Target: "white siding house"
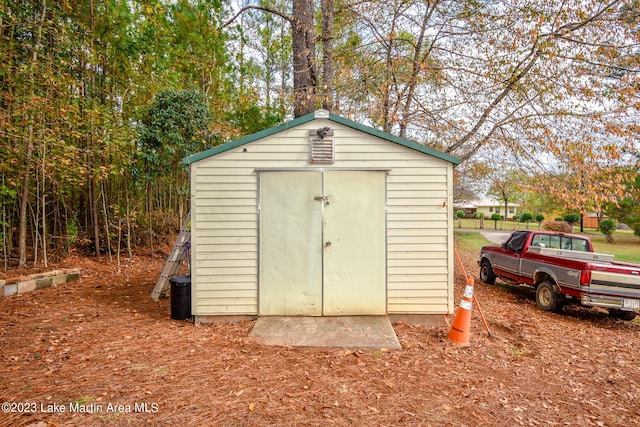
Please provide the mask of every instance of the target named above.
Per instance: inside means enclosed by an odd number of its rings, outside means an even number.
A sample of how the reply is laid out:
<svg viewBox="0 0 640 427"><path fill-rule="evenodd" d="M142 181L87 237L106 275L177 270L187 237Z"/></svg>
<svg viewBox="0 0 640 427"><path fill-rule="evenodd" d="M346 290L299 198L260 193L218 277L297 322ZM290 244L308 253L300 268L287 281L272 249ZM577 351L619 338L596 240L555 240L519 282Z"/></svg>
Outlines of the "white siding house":
<svg viewBox="0 0 640 427"><path fill-rule="evenodd" d="M504 201L500 201L491 199L489 200L480 200L471 203L476 207L476 212L484 214L484 217L490 219L491 215L497 213L504 216L505 220L512 219L514 215L518 214L520 206L519 204L509 202L507 205L507 212L505 217L505 206Z"/></svg>
<svg viewBox="0 0 640 427"><path fill-rule="evenodd" d="M227 317L252 317L266 315L332 316L381 314L398 315L446 314L453 312L453 279L454 275L452 205L453 166L460 162L454 157L320 110L281 125L185 158L191 169L191 256L192 310L196 322L210 322Z"/></svg>

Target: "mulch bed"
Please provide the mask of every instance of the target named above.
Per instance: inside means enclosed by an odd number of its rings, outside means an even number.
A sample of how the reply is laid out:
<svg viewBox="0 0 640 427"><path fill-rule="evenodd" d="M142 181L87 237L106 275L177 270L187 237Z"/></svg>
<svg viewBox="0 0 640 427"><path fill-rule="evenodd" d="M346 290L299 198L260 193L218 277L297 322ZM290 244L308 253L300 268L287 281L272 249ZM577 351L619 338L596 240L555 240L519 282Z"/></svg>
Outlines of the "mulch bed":
<svg viewBox="0 0 640 427"><path fill-rule="evenodd" d="M600 311L568 306L561 315L539 311L530 290L519 287L476 283L475 292L491 331L489 336L474 307L471 329L471 347L460 347L448 341L448 329L399 323L393 325L403 348L398 351L260 346L248 338L253 321L202 326L170 319L170 300L151 301L149 297L165 259L137 256L125 263L120 272L106 260L75 255L60 266L83 268L80 280L0 300L0 403L14 402L0 414L1 426L203 425L218 426L395 426L564 425L627 426L640 424L640 365L638 361L640 323L617 320ZM476 253L460 253L467 272L477 277ZM456 306L464 284L464 277L456 276Z"/></svg>

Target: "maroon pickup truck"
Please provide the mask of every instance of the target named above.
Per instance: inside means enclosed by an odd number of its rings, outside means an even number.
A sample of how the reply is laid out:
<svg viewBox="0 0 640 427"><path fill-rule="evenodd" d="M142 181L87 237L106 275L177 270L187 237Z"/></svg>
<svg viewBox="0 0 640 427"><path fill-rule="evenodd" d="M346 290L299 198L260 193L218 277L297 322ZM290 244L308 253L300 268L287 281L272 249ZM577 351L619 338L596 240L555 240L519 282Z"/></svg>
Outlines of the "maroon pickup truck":
<svg viewBox="0 0 640 427"><path fill-rule="evenodd" d="M497 278L509 283L530 285L536 289L536 303L542 310L559 312L565 303L578 302L586 306L607 308L613 317L628 320L633 320L640 309L640 265L613 261L613 255L595 253L590 239L580 235L540 231L514 231L506 241L500 245L482 247L478 262L480 269L480 278L484 283L493 284Z"/></svg>

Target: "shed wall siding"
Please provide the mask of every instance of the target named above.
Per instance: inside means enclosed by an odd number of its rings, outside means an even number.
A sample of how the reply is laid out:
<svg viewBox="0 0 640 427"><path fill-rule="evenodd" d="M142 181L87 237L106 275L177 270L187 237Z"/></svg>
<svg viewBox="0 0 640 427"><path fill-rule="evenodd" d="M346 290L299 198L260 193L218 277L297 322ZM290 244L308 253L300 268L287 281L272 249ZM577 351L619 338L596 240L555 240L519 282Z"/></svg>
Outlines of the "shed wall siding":
<svg viewBox="0 0 640 427"><path fill-rule="evenodd" d="M330 165L317 165L323 169L340 168L358 169L369 168L390 169L387 179L387 310L389 314L402 313L419 314L448 313L453 311L453 239L450 210L452 203L452 164L329 121L317 120L199 161L192 165L192 261L193 310L195 315L255 315L258 311L258 174L255 169L286 168L302 168L313 170L318 167L309 164L308 130L330 125L335 132L336 162Z"/></svg>

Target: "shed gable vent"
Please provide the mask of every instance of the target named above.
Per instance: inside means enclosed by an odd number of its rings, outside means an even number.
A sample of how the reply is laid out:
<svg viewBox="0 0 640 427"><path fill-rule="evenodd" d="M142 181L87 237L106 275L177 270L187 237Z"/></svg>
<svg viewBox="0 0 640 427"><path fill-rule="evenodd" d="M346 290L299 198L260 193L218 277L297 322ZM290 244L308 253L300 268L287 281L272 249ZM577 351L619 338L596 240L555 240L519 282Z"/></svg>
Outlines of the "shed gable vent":
<svg viewBox="0 0 640 427"><path fill-rule="evenodd" d="M309 130L310 152L310 163L331 164L335 162L335 148L333 136L334 134L333 130L325 127L317 130Z"/></svg>

